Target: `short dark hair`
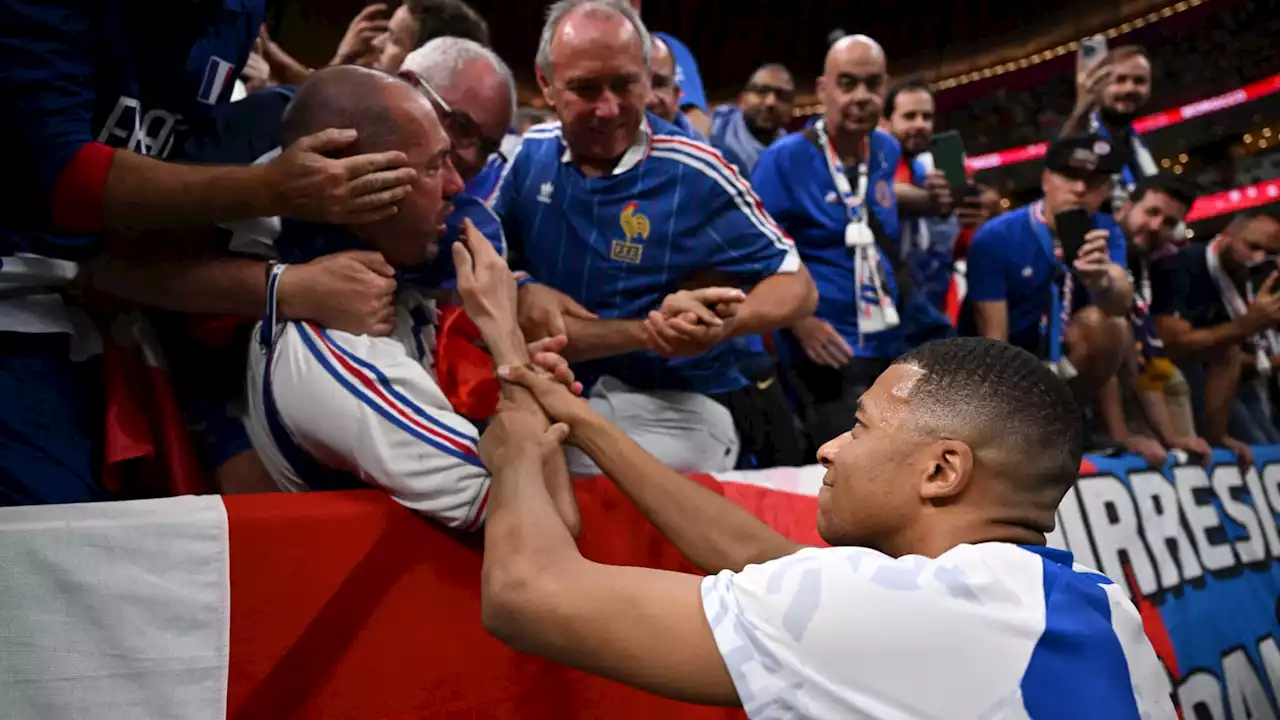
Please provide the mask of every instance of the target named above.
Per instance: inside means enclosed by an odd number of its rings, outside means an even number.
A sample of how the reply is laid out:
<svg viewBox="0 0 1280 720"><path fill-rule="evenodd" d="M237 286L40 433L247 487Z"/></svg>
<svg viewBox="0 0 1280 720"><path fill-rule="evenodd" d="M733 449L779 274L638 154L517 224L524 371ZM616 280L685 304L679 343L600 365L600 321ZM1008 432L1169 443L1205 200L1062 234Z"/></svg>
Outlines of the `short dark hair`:
<svg viewBox="0 0 1280 720"><path fill-rule="evenodd" d="M489 27L483 17L468 4L462 0L405 0L410 12L420 25L419 37L415 47L420 47L431 40L440 37L459 37L469 39L488 47L490 43Z"/></svg>
<svg viewBox="0 0 1280 720"><path fill-rule="evenodd" d="M783 63L772 62L763 64L755 69L749 77L753 77L757 74L764 71L775 71L780 73L785 77L787 82L794 86L794 79L789 69Z"/></svg>
<svg viewBox="0 0 1280 720"><path fill-rule="evenodd" d="M1156 173L1158 174L1146 177L1139 181L1130 195L1130 200L1134 203L1140 202L1148 192L1160 192L1185 205L1189 208L1195 201L1197 197L1196 189L1189 183L1167 173Z"/></svg>
<svg viewBox="0 0 1280 720"><path fill-rule="evenodd" d="M933 91L927 81L919 78L910 78L897 82L891 86L886 95L884 102L884 117L891 118L894 111L898 95L903 92L922 91L927 93L933 98Z"/></svg>
<svg viewBox="0 0 1280 720"><path fill-rule="evenodd" d="M1009 343L978 337L964 337L928 342L898 358L894 364L914 366L924 372L909 394L912 415L919 414L927 424L943 429L949 427L969 441L975 455L986 449L995 449L1008 465L1007 479L1017 481L1017 488L1039 494L1064 494L1077 479L1083 451L1083 420L1078 406L1067 384L1034 355Z"/></svg>

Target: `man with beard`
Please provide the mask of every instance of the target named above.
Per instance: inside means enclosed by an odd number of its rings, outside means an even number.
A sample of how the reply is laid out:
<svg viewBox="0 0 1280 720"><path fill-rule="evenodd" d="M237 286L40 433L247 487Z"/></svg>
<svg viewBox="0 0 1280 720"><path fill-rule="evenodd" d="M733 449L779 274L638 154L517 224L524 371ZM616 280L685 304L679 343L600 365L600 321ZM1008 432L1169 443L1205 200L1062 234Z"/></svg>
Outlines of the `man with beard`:
<svg viewBox="0 0 1280 720"><path fill-rule="evenodd" d="M1275 431L1266 417L1232 416L1242 377L1271 379L1273 359L1280 356L1280 291L1277 287L1276 257L1280 252L1280 217L1264 212L1236 217L1221 234L1206 244L1189 244L1175 255L1159 260L1152 266L1153 306L1157 332L1172 358L1188 366L1188 374L1203 365L1203 416L1206 439L1212 444L1233 450L1246 465L1253 463L1249 443L1275 443ZM1248 376L1242 374L1251 365Z"/></svg>
<svg viewBox="0 0 1280 720"><path fill-rule="evenodd" d="M669 470L570 393L523 367L498 369L508 388L528 387L557 425L543 431L540 417L519 410L501 411L480 442L480 451L494 474L482 573L481 618L489 632L514 648L671 698L744 708L749 718L1175 718L1168 677L1143 630L1142 619L1120 585L1074 562L1071 553L1045 546L1059 504L1077 479L1082 443L1078 411L1069 389L1031 354L1004 343L973 337L930 342L896 360L861 398L843 433L822 447L817 457L827 469L817 500L817 529L829 547L806 547L793 543L723 496ZM544 458L564 439L589 452L652 523L707 576L604 564L584 559L557 515L538 474Z"/></svg>
<svg viewBox="0 0 1280 720"><path fill-rule="evenodd" d="M791 74L782 64L765 64L755 71L739 96L737 105L723 105L716 108L712 115L711 143L746 176L750 177L761 152L785 134L787 125L791 120L795 97L795 87Z"/></svg>
<svg viewBox="0 0 1280 720"><path fill-rule="evenodd" d="M1150 97L1152 72L1150 62L1144 50L1135 44L1113 49L1089 68L1084 68L1077 81L1077 95L1075 108L1063 126L1062 135L1080 132L1095 132L1128 149L1130 157L1120 172L1111 207L1119 207L1141 179L1156 174L1158 170L1154 160L1132 124Z"/></svg>
<svg viewBox="0 0 1280 720"><path fill-rule="evenodd" d="M895 358L907 349L899 315L908 274L899 270L897 205L892 185L901 150L893 136L878 129L888 79L885 55L878 42L862 34L843 37L829 49L817 88L826 113L804 132L787 135L762 152L751 179L767 211L789 232L820 289L817 312L792 324L779 343L780 360L790 367L812 447L819 446L844 432L858 399Z"/></svg>
<svg viewBox="0 0 1280 720"><path fill-rule="evenodd" d="M648 99L651 50L648 31L629 5L609 0L561 0L550 7L537 54L538 85L561 121L530 130L499 184L493 202L520 268L531 275L520 298L540 284L571 298L594 315L560 317L570 342L565 352L585 384L593 385L590 400L671 465L684 470L733 469L739 452L739 435L753 432L755 423L734 411L750 383L739 368L738 350L724 342L742 335L767 333L813 311L816 290L791 241L763 210L749 185L709 145L689 139L660 118L643 112ZM722 287L694 289L687 287L698 277L714 276ZM598 472L590 460L573 458L575 474Z"/></svg>
<svg viewBox="0 0 1280 720"><path fill-rule="evenodd" d="M348 333L314 323L285 321L276 315L275 289L290 265L273 264L268 279L266 314L254 333L247 376L250 437L277 485L287 490L379 487L405 506L453 527L474 530L483 522L490 475L478 458L476 428L456 411L437 384L434 352L437 330L435 307L426 288L402 284L384 310L395 319L395 330L387 337ZM411 193L401 201L397 215L371 224L323 225L286 220L276 246L285 262L305 261L353 249L375 250L397 269L420 267L438 255L452 208L448 198L462 192L463 182L452 162L451 142L428 99L400 79L360 67L346 66L317 71L300 89L282 119L285 142L336 122L360 130L359 151L403 151L416 171ZM527 363L533 358L572 385L566 362L554 354L563 337L528 349L515 326L515 288L503 259L468 221L461 240L451 249L467 311L497 362ZM572 528L578 520L563 462L548 475L563 518Z"/></svg>
<svg viewBox="0 0 1280 720"><path fill-rule="evenodd" d="M942 172L935 169L929 149L934 136L935 106L933 94L927 83L919 80L909 80L893 86L885 96L884 115L888 130L902 145L902 159L896 171L894 189L901 218L900 257L909 271L919 299L908 303L903 319L909 346L915 346L925 341L953 335L955 329L942 312L952 277L955 241L959 233L958 220L952 216L953 206L950 188Z"/></svg>
<svg viewBox="0 0 1280 720"><path fill-rule="evenodd" d="M1172 245L1175 233L1182 223L1196 196L1187 185L1168 175L1157 175L1141 180L1115 217L1128 242L1128 267L1134 290L1134 298L1129 320L1135 346L1117 377L1099 395L1100 418L1109 437L1158 468L1165 465L1169 449L1180 449L1198 456L1205 462L1211 461L1209 444L1196 435L1186 378L1170 360L1158 336L1151 310L1153 306L1152 261Z"/></svg>

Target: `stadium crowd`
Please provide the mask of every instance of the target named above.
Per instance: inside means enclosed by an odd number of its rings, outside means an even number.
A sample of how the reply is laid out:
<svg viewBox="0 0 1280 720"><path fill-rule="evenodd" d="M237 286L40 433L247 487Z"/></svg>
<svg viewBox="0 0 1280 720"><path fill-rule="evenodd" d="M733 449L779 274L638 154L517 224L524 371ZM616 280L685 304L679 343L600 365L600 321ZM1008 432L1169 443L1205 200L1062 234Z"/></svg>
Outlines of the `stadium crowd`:
<svg viewBox="0 0 1280 720"><path fill-rule="evenodd" d="M990 632L954 598L992 591L1000 575L1048 574L1112 610L1102 632L1124 638L1122 678L1098 664L1089 678L1153 717L1166 711L1167 687L1132 606L1041 545L1084 452L1131 452L1162 468L1176 449L1208 462L1213 445L1250 460L1250 444L1279 443L1271 368L1280 358L1280 217L1266 211L1237 217L1209 243L1188 243L1184 223L1198 189L1159 169L1132 124L1182 73L1167 52L1122 45L1081 66L1068 102L1031 101L1062 118L1040 176L1042 199L1006 212L998 193L962 177L937 144L936 100L928 82L892 76L893 59L864 34L834 38L815 88L825 111L789 134L798 84L784 65L764 64L749 74L735 103L709 107L692 54L677 38L645 29L639 1L563 0L551 6L533 63L548 111L518 106L514 74L489 44L487 21L459 0L411 0L393 9L372 4L354 18L327 68L305 68L267 35L264 2L110 3L111 13L73 0L0 2L0 118L14 167L0 226L0 505L77 503L186 491L247 492L380 488L401 504L453 528L486 532L485 625L510 644L683 700L744 704L753 717L830 716L875 704L863 690L909 669L871 649L846 663L832 653L913 630L894 622L888 575L858 571L859 562L950 576L919 602L960 635ZM700 492L677 473L804 465L816 456L833 478L818 527L843 556L799 548ZM610 475L668 537L711 576L701 579L586 563L572 547L578 528L572 476ZM1058 702L1049 659L1035 671L974 676L967 712L991 711L1018 682L1027 707ZM775 574L826 572L810 603L774 596ZM619 602L653 621L618 630L595 608ZM849 601L884 610L843 626L833 608ZM942 695L900 700L928 715L959 707ZM759 628L777 618L824 630L788 636ZM977 666L956 641L953 667ZM154 447L139 452L138 415Z"/></svg>

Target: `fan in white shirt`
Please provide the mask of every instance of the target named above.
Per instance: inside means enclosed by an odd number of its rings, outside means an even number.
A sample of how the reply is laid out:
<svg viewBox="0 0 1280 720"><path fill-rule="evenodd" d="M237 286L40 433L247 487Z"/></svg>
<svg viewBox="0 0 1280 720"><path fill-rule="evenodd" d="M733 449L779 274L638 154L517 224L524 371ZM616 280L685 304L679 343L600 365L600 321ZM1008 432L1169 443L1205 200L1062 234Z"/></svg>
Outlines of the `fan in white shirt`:
<svg viewBox="0 0 1280 720"><path fill-rule="evenodd" d="M1082 430L1077 407L1067 386L1027 351L980 337L931 342L898 359L861 398L851 430L820 448L818 458L828 469L818 500L818 529L831 548L801 548L725 498L665 468L572 395L523 366L500 368L498 376L531 390L557 425L543 431L538 417L517 409L502 410L480 441L480 453L494 473L484 557L483 620L491 632L513 647L679 700L742 706L752 718L1174 718L1169 681L1143 631L1140 616L1121 590L1098 572L1074 564L1070 553L1044 547L1058 505L1075 479L1081 457ZM589 454L667 537L709 576L597 564L582 558L537 478L544 454L564 438Z"/></svg>

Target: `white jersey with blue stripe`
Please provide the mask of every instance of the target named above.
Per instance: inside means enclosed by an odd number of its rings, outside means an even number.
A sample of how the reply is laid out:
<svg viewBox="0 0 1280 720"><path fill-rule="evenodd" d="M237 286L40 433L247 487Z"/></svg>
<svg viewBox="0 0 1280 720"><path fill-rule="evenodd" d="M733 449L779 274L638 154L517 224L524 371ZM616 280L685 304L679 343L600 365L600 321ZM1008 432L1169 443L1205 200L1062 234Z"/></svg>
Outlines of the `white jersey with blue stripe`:
<svg viewBox="0 0 1280 720"><path fill-rule="evenodd" d="M482 523L491 480L477 453L478 431L469 420L457 414L436 381L433 362L437 316L432 301L402 286L397 298L396 329L389 338L349 334L305 322L280 323L271 348L256 342L250 344L248 378L249 434L266 467L282 490L301 491L320 485L307 476L318 467L344 473L383 490L399 503L454 528L475 529ZM284 448L272 431L270 415L273 409L283 429L292 448ZM306 463L290 462L296 448L308 455Z"/></svg>
<svg viewBox="0 0 1280 720"><path fill-rule="evenodd" d="M1075 564L1067 551L999 543L958 546L934 559L917 556L894 558L863 547L810 548L771 562L705 578L702 585L704 611L748 717L754 720L792 718L1084 719L1175 718L1169 679L1145 635L1139 614L1122 590L1099 573Z"/></svg>

